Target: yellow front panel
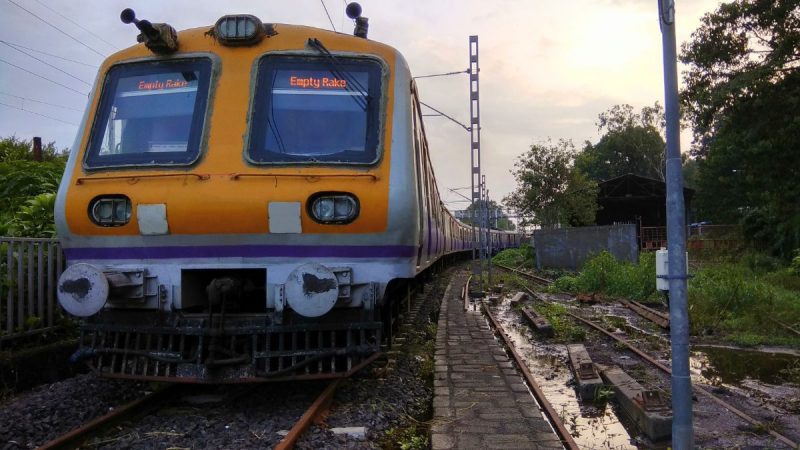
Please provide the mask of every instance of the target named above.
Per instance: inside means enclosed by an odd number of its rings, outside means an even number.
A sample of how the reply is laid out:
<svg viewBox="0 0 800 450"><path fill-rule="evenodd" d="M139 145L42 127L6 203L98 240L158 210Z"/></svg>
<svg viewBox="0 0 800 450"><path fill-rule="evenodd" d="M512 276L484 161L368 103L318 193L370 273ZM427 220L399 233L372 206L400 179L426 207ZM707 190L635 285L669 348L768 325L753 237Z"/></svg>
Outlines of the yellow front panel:
<svg viewBox="0 0 800 450"><path fill-rule="evenodd" d="M192 167L85 171L82 167L94 113L90 114L78 151L78 163L72 177L66 203L66 219L72 233L83 235L138 235L136 204L166 203L170 234L268 233L268 201L298 201L303 204L301 221L304 233L367 233L386 230L392 113L391 102L385 101L387 110L382 116L383 136L378 152L382 154L380 162L372 167L334 167L316 166L298 167L254 166L246 163L243 156L250 104L251 74L259 57L273 51L302 51L309 36L318 37L333 53L337 51L376 55L388 64L390 75L385 81L384 91L390 100L393 95L394 49L367 40L305 27L275 25L277 35L264 40L255 47L224 47L206 33L207 29L195 29L179 33L180 53L214 53L221 61L215 86L212 82L209 106L212 112L207 125L207 148L201 150L200 160ZM359 199L362 211L356 220L346 225L324 225L314 222L306 213L305 202L312 194L325 191L350 192ZM134 204L132 219L126 226L107 228L96 226L88 217L88 206L92 199L102 194L125 194ZM103 74L114 64L127 60L153 56L142 44L118 53L107 60L101 69ZM188 173L202 176L156 177L144 177L148 175ZM96 111L99 94L90 108ZM124 178L102 180L94 179L114 176Z"/></svg>

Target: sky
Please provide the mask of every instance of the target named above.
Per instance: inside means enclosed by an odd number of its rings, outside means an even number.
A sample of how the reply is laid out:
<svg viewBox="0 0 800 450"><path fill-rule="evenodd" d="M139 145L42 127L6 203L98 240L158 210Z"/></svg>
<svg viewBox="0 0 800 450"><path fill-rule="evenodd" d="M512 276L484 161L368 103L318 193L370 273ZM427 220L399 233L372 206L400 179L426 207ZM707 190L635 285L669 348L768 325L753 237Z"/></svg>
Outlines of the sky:
<svg viewBox="0 0 800 450"><path fill-rule="evenodd" d="M656 0L402 0L360 0L364 16L369 18L369 38L395 47L404 55L414 76L466 70L469 65L468 36L479 35L482 166L491 198L499 201L516 188L511 171L517 158L534 144L550 139L571 139L577 147L600 138L596 127L597 115L617 104L629 103L638 110L657 101L664 105L662 54ZM212 25L225 14L250 13L265 22L299 24L323 28L352 33L353 24L345 15L345 0L277 0L257 1L143 0L0 0L0 137L16 136L27 140L36 135L60 148L71 147L98 67L106 55L136 43L137 28L120 23L119 12L128 6L135 10L139 19L169 23L178 30ZM442 117L425 117L425 124L440 192L450 210L464 209L467 204L458 193L469 196L470 153L468 132ZM469 120L469 76L461 75L417 80L422 101L466 124ZM703 15L717 8L719 0L676 0L676 30L678 46L689 39ZM680 143L683 151L688 150L691 135L685 130ZM41 62L18 51L7 42L37 57Z"/></svg>

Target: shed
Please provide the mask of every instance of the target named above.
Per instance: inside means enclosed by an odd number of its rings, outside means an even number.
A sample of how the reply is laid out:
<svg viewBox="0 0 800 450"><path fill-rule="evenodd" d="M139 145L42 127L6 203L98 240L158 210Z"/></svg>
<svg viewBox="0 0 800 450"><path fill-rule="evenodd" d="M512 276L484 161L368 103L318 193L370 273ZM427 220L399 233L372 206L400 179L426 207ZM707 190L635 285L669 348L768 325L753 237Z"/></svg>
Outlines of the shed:
<svg viewBox="0 0 800 450"><path fill-rule="evenodd" d="M599 183L598 203L601 208L596 215L596 225L611 225L615 223L634 223L642 227L666 227L666 185L664 181L652 179L630 173ZM684 199L687 222L691 199L694 194L694 189L684 188Z"/></svg>

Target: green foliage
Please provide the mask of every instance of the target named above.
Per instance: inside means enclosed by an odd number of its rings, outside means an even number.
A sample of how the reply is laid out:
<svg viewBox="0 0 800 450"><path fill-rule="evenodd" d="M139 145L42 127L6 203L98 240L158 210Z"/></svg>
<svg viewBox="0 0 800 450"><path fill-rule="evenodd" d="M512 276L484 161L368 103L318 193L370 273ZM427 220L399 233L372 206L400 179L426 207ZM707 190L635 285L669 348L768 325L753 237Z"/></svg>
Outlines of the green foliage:
<svg viewBox="0 0 800 450"><path fill-rule="evenodd" d="M33 161L32 140L25 140L12 136L5 138L0 138L0 163L14 161ZM50 142L42 146L42 157L43 161L51 161L58 160L65 161L68 153L66 149L60 151L56 149L54 142Z"/></svg>
<svg viewBox="0 0 800 450"><path fill-rule="evenodd" d="M53 209L55 196L64 168L64 161L39 162L27 161L14 161L0 164L0 235L9 235L37 237L34 233L38 231L46 232L41 237L53 235L54 226L53 221Z"/></svg>
<svg viewBox="0 0 800 450"><path fill-rule="evenodd" d="M664 180L664 157L665 143L659 131L664 125L664 117L663 108L656 102L653 107L646 107L638 114L634 113L632 105L616 105L599 115L598 130L605 133L596 144L587 142L583 150L576 158L575 167L593 180L600 182L630 173L658 180Z"/></svg>
<svg viewBox="0 0 800 450"><path fill-rule="evenodd" d="M793 274L800 275L800 249L795 249L794 252L794 256L791 261L791 263L789 267L789 269Z"/></svg>
<svg viewBox="0 0 800 450"><path fill-rule="evenodd" d="M721 334L738 343L751 345L782 342L783 332L770 318L778 318L785 323L800 323L800 292L767 282L772 278L763 276L746 265L729 263L703 269L697 272L689 283L690 326L693 334Z"/></svg>
<svg viewBox="0 0 800 450"><path fill-rule="evenodd" d="M427 431L420 427L412 426L411 427L399 428L397 427L388 429L381 440L381 448L385 449L414 450L427 450L429 446Z"/></svg>
<svg viewBox="0 0 800 450"><path fill-rule="evenodd" d="M692 152L698 157L697 178L698 194L694 203L702 217L720 223L741 222L748 239L765 243L775 255L788 259L794 249L800 247L800 205L796 200L800 194L796 146L800 132L800 75L796 64L800 55L800 5L796 1L736 0L720 5L718 9L702 18L700 28L693 33L691 41L683 45L681 59L689 68L684 77L686 87L682 99L686 115L693 125L696 144Z"/></svg>
<svg viewBox="0 0 800 450"><path fill-rule="evenodd" d="M7 231L11 236L24 237L55 237L54 213L56 193L44 193L30 199L18 211L8 225Z"/></svg>
<svg viewBox="0 0 800 450"><path fill-rule="evenodd" d="M519 157L512 172L517 182L517 189L504 199L505 204L515 209L524 217L523 224L529 223L547 226L557 224L582 225L592 223L598 207L596 202L597 184L578 171L573 170L573 163L576 151L572 141L562 139L555 143L549 140L541 143L532 145L529 151Z"/></svg>
<svg viewBox="0 0 800 450"><path fill-rule="evenodd" d="M51 143L45 149L45 162L33 161L29 149L30 143L13 137L0 139L0 235L7 235L33 237L48 237L54 235L53 213L55 196L65 167L65 159L56 153Z"/></svg>
<svg viewBox="0 0 800 450"><path fill-rule="evenodd" d="M556 280L553 286L556 290L573 293L584 292L603 293L611 296L642 300L649 298L655 293L655 253L642 253L638 264L618 260L608 252L604 251L587 261L582 270L577 276L564 276Z"/></svg>
<svg viewBox="0 0 800 450"><path fill-rule="evenodd" d="M533 248L524 243L518 248L512 248L501 251L491 259L494 263L517 268L522 267L533 268L535 264Z"/></svg>
<svg viewBox="0 0 800 450"><path fill-rule="evenodd" d="M586 337L586 330L571 317L566 314L567 309L564 305L557 303L539 303L535 306L537 312L547 318L554 330L555 339L560 342L578 342L583 341Z"/></svg>

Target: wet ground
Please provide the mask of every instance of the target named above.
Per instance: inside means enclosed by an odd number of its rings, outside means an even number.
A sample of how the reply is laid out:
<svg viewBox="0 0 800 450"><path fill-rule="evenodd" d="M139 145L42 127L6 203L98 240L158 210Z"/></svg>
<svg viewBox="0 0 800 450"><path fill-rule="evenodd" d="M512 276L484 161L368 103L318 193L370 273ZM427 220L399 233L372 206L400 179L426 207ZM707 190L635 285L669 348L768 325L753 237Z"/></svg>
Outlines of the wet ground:
<svg viewBox="0 0 800 450"><path fill-rule="evenodd" d="M800 352L792 349L745 349L729 347L695 345L692 349L691 365L693 384L705 386L719 397L762 422L764 426L749 425L718 404L705 397L694 400L695 445L708 448L789 448L766 433L772 429L796 441L800 440ZM496 305L493 310L555 408L561 412L562 419L582 448L665 448L669 443L648 443L617 409L613 402L597 405L581 405L577 397L574 378L567 365L567 355L565 345L541 337L533 333L515 309L510 306L508 296ZM669 333L618 304L580 305L568 296L543 294L547 300L567 304L579 309L582 316L593 316L602 321L610 331L614 331L669 366ZM596 362L621 365L649 389L661 390L669 403L670 380L668 375L661 373L605 339L591 333L585 343Z"/></svg>
<svg viewBox="0 0 800 450"><path fill-rule="evenodd" d="M631 436L622 424L613 407L606 402L582 406L577 396L574 378L567 364L567 353L565 345L538 341L528 326L522 323L518 311L512 309L506 297L502 302L492 309L496 317L501 323L513 344L520 354L527 362L530 370L549 401L557 411L578 445L582 448L591 449L597 448L612 449L637 449L632 443Z"/></svg>

